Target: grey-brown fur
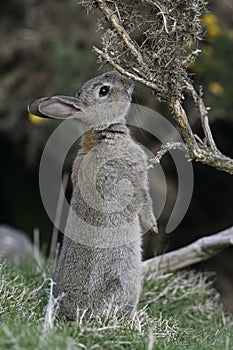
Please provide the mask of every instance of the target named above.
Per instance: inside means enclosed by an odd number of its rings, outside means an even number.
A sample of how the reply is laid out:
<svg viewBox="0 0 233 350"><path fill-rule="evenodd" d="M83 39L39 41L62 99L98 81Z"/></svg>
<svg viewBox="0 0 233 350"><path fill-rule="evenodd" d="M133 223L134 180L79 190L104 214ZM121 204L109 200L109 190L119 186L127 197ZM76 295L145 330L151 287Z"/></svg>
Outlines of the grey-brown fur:
<svg viewBox="0 0 233 350"><path fill-rule="evenodd" d="M131 83L115 71L106 73L86 82L75 97L58 96L36 100L28 107L33 114L55 118L64 118L75 117L85 132L82 143L82 147L74 162L72 174L73 191L63 244L57 268L54 277L54 297L61 296L59 310L60 315L69 320L75 320L77 313L77 309L88 310L102 316L109 307L117 308L120 314L131 315L136 308L141 288L141 227L149 229L157 230L148 188L148 182L146 170L147 164L147 156L139 145L133 140L125 123L125 118L129 108L133 88ZM104 86L110 88L105 97L100 95L100 89Z"/></svg>

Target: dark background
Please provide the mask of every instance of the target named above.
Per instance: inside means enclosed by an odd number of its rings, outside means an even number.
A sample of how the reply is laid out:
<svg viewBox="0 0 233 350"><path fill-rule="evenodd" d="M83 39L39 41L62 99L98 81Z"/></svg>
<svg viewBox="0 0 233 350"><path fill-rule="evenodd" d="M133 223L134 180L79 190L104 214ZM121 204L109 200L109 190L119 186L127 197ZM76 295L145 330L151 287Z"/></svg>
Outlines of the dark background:
<svg viewBox="0 0 233 350"><path fill-rule="evenodd" d="M43 207L40 197L38 181L38 172L41 153L49 136L58 124L56 121L38 120L28 117L27 104L35 98L57 94L73 94L83 82L99 73L95 55L92 51L92 45L100 46L100 34L97 30L97 13L86 14L86 9L78 5L76 1L59 1L12 0L0 3L0 162L1 166L0 175L1 192L0 203L0 222L25 231L32 239L34 227L39 227L41 246L45 245L48 251L53 227ZM202 19L206 37L200 44L202 52L196 63L190 67L190 72L197 86L202 83L204 89L206 105L212 107L210 119L214 137L218 146L223 153L233 157L233 43L233 4L228 0L220 1L211 1L208 8L210 12ZM177 229L167 236L163 233L176 196L177 177L175 168L170 156L163 158L162 164L168 183L168 194L165 208L159 220L160 233L151 241L145 240L144 257L183 246L202 236L209 235L233 225L233 177L227 174L197 163L193 163L194 173L194 189L192 201L184 219ZM218 272L216 283L229 310L233 310L233 249L227 249L216 257L195 267ZM141 104L154 109L171 119L166 107L160 104L152 93L140 86L135 87L135 101ZM153 139L148 134L143 140L143 134L136 130L135 137L152 149L157 149ZM191 123L196 133L202 136L199 120L194 116L192 108L187 102ZM72 153L65 164L66 171L70 170L72 159ZM70 184L67 192L70 196Z"/></svg>

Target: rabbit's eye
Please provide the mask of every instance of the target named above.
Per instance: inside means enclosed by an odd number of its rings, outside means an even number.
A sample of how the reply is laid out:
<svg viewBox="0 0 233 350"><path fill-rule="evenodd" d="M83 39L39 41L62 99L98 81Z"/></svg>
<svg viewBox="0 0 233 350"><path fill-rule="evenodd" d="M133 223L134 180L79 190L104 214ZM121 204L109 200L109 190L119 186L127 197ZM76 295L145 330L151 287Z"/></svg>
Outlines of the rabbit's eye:
<svg viewBox="0 0 233 350"><path fill-rule="evenodd" d="M109 92L110 90L110 86L105 85L101 87L99 91L99 96L102 97L106 96Z"/></svg>

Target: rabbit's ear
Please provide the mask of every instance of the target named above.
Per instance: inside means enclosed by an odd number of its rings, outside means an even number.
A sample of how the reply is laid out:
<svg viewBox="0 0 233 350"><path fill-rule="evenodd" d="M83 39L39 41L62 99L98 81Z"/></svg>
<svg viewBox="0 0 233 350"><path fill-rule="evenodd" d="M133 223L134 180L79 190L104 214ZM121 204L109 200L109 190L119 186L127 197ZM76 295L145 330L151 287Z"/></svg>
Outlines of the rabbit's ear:
<svg viewBox="0 0 233 350"><path fill-rule="evenodd" d="M62 119L73 118L76 113L80 112L80 110L77 105L77 100L75 97L63 96L55 96L51 97L38 99L32 102L28 107L28 111L33 114L42 117Z"/></svg>

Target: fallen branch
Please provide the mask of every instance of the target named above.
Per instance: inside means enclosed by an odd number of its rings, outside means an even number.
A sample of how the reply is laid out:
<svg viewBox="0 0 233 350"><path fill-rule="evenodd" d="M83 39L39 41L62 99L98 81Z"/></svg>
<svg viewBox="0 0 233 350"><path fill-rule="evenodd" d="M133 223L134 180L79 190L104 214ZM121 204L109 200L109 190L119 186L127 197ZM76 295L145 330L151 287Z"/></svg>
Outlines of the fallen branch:
<svg viewBox="0 0 233 350"><path fill-rule="evenodd" d="M218 253L222 250L232 245L233 245L233 227L230 228L216 234L198 239L198 240L191 244L183 248L167 253L161 255L150 259L143 262L143 273L165 272L174 271L208 259L212 257Z"/></svg>

